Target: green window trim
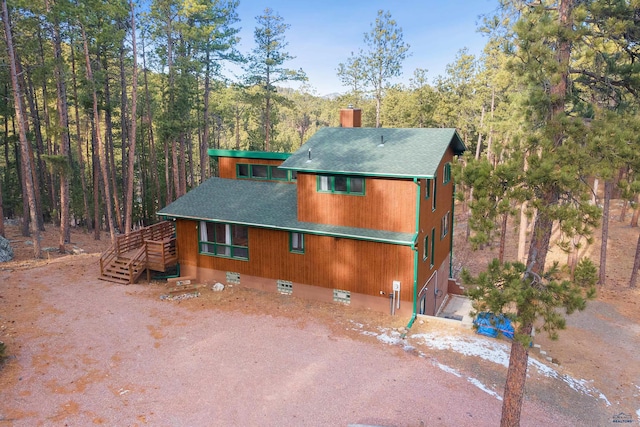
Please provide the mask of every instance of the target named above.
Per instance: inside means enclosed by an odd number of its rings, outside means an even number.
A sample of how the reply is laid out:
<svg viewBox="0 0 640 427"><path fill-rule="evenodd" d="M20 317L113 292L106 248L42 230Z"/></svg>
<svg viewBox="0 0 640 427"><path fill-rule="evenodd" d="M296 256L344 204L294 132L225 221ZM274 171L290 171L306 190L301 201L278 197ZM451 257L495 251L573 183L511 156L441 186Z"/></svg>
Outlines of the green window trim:
<svg viewBox="0 0 640 427"><path fill-rule="evenodd" d="M432 211L435 211L437 203L436 204L437 198L437 175L435 175L433 180L432 181L431 179L433 188L432 189Z"/></svg>
<svg viewBox="0 0 640 427"><path fill-rule="evenodd" d="M295 232L289 232L289 248L290 252L300 254L305 254L305 236L303 233Z"/></svg>
<svg viewBox="0 0 640 427"><path fill-rule="evenodd" d="M236 178L239 179L266 180L288 182L296 181L297 177L295 171L281 169L275 165L256 164L244 163L236 163Z"/></svg>
<svg viewBox="0 0 640 427"><path fill-rule="evenodd" d="M345 175L322 175L317 175L317 191L323 193L359 195L365 195L365 178Z"/></svg>
<svg viewBox="0 0 640 427"><path fill-rule="evenodd" d="M427 260L429 257L429 236L427 233L424 238L423 258L423 262Z"/></svg>
<svg viewBox="0 0 640 427"><path fill-rule="evenodd" d="M449 216L450 212L448 212L442 217L441 222L441 240L443 240L447 235L449 231Z"/></svg>
<svg viewBox="0 0 640 427"><path fill-rule="evenodd" d="M249 260L248 233L248 226L217 222L199 221L198 237L199 235L198 248L199 254L241 260Z"/></svg>
<svg viewBox="0 0 640 427"><path fill-rule="evenodd" d="M431 235L431 245L430 264L431 269L435 264L435 228L432 228Z"/></svg>
<svg viewBox="0 0 640 427"><path fill-rule="evenodd" d="M451 163L449 162L447 162L444 166L443 180L443 184L446 184L450 182L451 178Z"/></svg>

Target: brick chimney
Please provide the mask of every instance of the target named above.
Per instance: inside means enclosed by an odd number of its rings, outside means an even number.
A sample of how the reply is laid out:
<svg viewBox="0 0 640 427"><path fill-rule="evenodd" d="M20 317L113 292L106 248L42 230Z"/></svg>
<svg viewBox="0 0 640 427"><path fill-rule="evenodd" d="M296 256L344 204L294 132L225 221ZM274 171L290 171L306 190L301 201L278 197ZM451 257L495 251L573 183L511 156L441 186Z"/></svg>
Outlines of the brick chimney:
<svg viewBox="0 0 640 427"><path fill-rule="evenodd" d="M350 107L340 110L340 126L346 128L361 127L361 117L362 113L361 109Z"/></svg>

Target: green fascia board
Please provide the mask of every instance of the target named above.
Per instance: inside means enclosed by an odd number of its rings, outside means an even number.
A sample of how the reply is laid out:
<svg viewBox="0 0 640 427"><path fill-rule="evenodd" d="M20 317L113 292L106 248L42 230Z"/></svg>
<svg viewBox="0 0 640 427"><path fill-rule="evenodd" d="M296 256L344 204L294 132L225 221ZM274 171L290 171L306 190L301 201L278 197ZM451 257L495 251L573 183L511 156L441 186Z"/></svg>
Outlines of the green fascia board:
<svg viewBox="0 0 640 427"><path fill-rule="evenodd" d="M291 156L291 153L270 152L258 151L227 150L223 149L208 149L208 155L212 157L221 157L244 158L258 159L275 160L285 160Z"/></svg>
<svg viewBox="0 0 640 427"><path fill-rule="evenodd" d="M220 222L311 234L370 241L400 245L411 246L415 239L414 233L406 233L297 221L297 189L295 185L282 183L216 178L211 178L159 211L158 215L163 217Z"/></svg>
<svg viewBox="0 0 640 427"><path fill-rule="evenodd" d="M377 177L420 178L434 178L437 169L447 149L451 147L457 156L467 149L456 130L452 128L321 128L299 149L280 165L281 168L294 170L301 172L357 175Z"/></svg>

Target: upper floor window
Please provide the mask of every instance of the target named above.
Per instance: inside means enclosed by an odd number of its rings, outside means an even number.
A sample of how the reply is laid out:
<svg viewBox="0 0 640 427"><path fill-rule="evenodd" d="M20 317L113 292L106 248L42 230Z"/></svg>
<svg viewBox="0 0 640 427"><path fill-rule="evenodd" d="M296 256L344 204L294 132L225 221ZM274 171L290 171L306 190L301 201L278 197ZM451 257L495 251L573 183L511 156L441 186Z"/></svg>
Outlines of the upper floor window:
<svg viewBox="0 0 640 427"><path fill-rule="evenodd" d="M296 181L296 172L284 169L280 169L277 165L248 164L238 163L236 166L236 177L240 179L274 180L279 181Z"/></svg>
<svg viewBox="0 0 640 427"><path fill-rule="evenodd" d="M426 261L429 257L429 236L428 234L424 236L423 261Z"/></svg>
<svg viewBox="0 0 640 427"><path fill-rule="evenodd" d="M431 180L430 180L432 184L432 210L434 211L436 210L437 194L437 175L433 177L435 178Z"/></svg>
<svg viewBox="0 0 640 427"><path fill-rule="evenodd" d="M342 175L318 175L317 180L317 191L322 192L345 194L352 194L365 195L365 178Z"/></svg>
<svg viewBox="0 0 640 427"><path fill-rule="evenodd" d="M431 233L431 238L430 257L430 265L432 268L435 264L435 228L432 228Z"/></svg>
<svg viewBox="0 0 640 427"><path fill-rule="evenodd" d="M425 199L429 199L431 197L431 193L432 179L426 179L425 184Z"/></svg>
<svg viewBox="0 0 640 427"><path fill-rule="evenodd" d="M445 216L441 219L441 239L444 239L447 234L448 234L449 230L449 220L450 212L447 212Z"/></svg>
<svg viewBox="0 0 640 427"><path fill-rule="evenodd" d="M443 184L447 184L451 179L451 163L447 162L444 166L443 179Z"/></svg>
<svg viewBox="0 0 640 427"><path fill-rule="evenodd" d="M244 260L248 259L248 227L240 225L200 221L199 230L199 252L203 254L240 259Z"/></svg>

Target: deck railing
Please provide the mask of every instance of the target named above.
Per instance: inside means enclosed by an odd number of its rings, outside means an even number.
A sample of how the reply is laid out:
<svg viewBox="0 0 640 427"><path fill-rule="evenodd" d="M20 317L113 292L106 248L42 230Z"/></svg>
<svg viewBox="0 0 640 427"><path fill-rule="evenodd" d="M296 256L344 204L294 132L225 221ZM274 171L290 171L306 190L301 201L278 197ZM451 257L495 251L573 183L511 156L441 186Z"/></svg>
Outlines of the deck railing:
<svg viewBox="0 0 640 427"><path fill-rule="evenodd" d="M141 275L143 270L166 271L167 267L173 265L177 262L177 255L175 233L173 222L165 221L134 231L126 235L117 236L115 244L102 254L100 261L101 276L108 278L107 268L115 269L114 264L119 261L124 264L122 268L128 273L130 283L132 283Z"/></svg>

